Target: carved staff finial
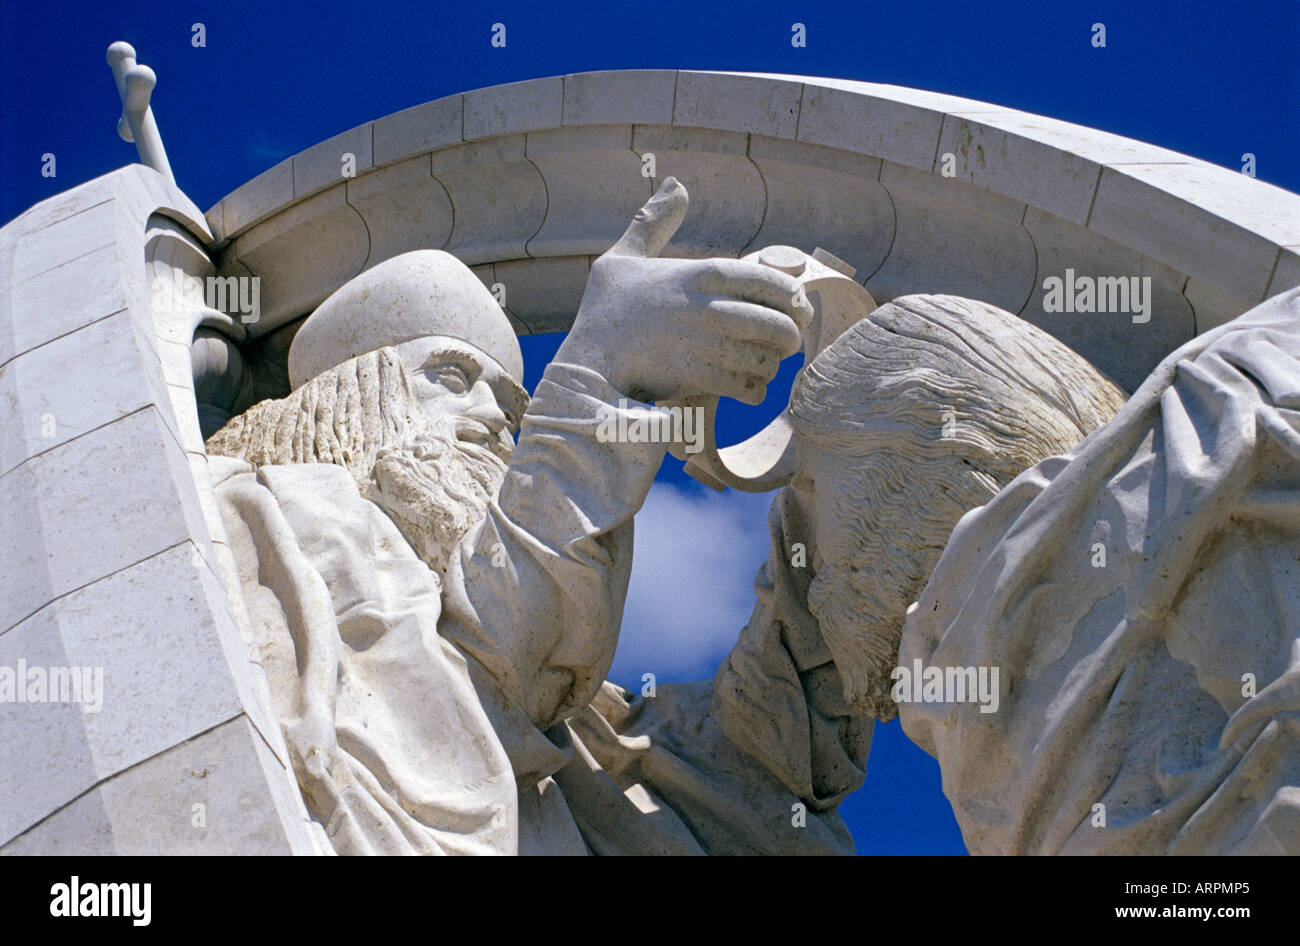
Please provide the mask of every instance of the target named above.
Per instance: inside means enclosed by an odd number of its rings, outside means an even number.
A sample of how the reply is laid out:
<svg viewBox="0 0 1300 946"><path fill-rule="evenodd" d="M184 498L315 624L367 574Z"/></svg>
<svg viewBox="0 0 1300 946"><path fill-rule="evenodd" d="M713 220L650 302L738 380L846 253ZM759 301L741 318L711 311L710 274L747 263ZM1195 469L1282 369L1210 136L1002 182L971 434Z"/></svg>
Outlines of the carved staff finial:
<svg viewBox="0 0 1300 946"><path fill-rule="evenodd" d="M123 104L123 111L118 123L118 133L123 140L135 143L141 163L157 171L174 184L174 179L150 105L150 97L157 78L149 67L137 63L135 49L127 42L115 42L107 50L107 61L112 69Z"/></svg>

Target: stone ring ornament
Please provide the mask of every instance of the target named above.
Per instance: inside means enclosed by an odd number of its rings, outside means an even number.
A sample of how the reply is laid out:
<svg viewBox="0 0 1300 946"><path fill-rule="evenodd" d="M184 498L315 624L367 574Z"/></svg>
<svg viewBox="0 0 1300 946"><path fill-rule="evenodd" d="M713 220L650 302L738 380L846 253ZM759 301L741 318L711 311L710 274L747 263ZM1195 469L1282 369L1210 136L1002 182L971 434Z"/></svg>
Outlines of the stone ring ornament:
<svg viewBox="0 0 1300 946"><path fill-rule="evenodd" d="M684 442L674 442L668 447L673 456L685 462L684 471L706 486L719 490L727 486L747 492L763 492L783 487L795 474L795 446L787 407L762 430L740 443L720 448L715 440L715 421L718 402L717 396L697 396L662 402L662 406L704 410L703 441L701 451L687 454ZM852 278L855 269L819 247L810 255L792 246L774 245L742 257L747 261L755 261L795 277L815 312L810 324L802 330L804 367L849 327L872 312L877 307L869 292Z"/></svg>

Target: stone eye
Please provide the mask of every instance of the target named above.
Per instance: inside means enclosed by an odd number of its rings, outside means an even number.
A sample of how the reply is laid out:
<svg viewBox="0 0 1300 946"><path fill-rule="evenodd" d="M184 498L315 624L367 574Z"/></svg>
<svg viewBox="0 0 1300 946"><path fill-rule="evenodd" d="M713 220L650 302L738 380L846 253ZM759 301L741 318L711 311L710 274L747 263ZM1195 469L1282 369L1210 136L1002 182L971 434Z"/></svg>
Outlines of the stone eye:
<svg viewBox="0 0 1300 946"><path fill-rule="evenodd" d="M431 380L447 389L450 393L458 395L466 393L470 387L467 375L459 366L449 364L430 367L426 372Z"/></svg>

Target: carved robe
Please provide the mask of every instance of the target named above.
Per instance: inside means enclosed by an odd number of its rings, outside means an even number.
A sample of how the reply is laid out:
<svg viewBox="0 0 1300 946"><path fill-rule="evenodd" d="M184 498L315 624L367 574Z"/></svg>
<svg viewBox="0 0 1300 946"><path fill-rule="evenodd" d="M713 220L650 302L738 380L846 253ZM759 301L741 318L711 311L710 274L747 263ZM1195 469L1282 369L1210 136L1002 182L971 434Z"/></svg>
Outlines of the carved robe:
<svg viewBox="0 0 1300 946"><path fill-rule="evenodd" d="M663 444L599 443L595 434L602 412L623 410L634 423L656 409L629 402L591 371L553 363L537 389L503 485L483 520L463 538L443 581L421 561L383 511L360 495L347 469L325 463L260 467L214 456L212 470L247 609L247 629L259 649L320 850L342 853L852 853L852 842L834 807L862 781L871 725L846 713L834 664L805 605L807 578L785 569L782 550L789 547L782 495L772 509L773 556L759 576L755 614L714 682L660 687L655 698L634 700L604 679L614 654L631 563L633 521L663 456Z"/></svg>
<svg viewBox="0 0 1300 946"><path fill-rule="evenodd" d="M899 711L906 734L940 761L944 787L973 854L1300 853L1300 291L1291 291L1188 343L1164 360L1115 418L1066 456L1045 459L960 521L904 629L900 661L942 667L999 666L1003 691L998 712L985 713L975 704L904 702Z"/></svg>

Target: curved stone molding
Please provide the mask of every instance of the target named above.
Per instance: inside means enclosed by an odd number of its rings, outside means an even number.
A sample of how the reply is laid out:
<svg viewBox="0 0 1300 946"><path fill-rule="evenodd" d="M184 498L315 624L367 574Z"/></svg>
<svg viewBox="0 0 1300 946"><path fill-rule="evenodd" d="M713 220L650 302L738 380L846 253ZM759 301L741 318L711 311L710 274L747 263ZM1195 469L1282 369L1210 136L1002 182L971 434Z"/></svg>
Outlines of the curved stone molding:
<svg viewBox="0 0 1300 946"><path fill-rule="evenodd" d="M1153 358L1158 359L1195 335L1196 321L1191 302L1181 294L1186 278L1173 268L1132 252L1088 229L1030 207L1023 222L1037 252L1037 266L1032 297L1019 313L1022 318L1053 334L1096 365L1105 362L1109 376L1127 390L1134 391L1154 367ZM1114 346L1112 332L1096 331L1099 321L1111 320L1116 329L1131 317L1121 314L1067 313L1044 311L1044 281L1051 276L1061 276L1068 267L1081 276L1102 277L1127 271L1134 275L1151 277L1152 321L1142 327L1141 345Z"/></svg>
<svg viewBox="0 0 1300 946"><path fill-rule="evenodd" d="M341 181L332 187L293 205L290 209L239 237L218 256L218 268L224 274L248 273L261 279L261 309L258 321L248 326L249 335L256 336L314 308L339 285L362 271L370 255L370 239L362 215L347 201L348 182Z"/></svg>
<svg viewBox="0 0 1300 946"><path fill-rule="evenodd" d="M434 153L432 161L433 175L447 191L453 207L454 223L451 238L445 249L470 265L526 257L526 244L541 228L547 213L546 186L537 167L526 158L524 135L513 135Z"/></svg>
<svg viewBox="0 0 1300 946"><path fill-rule="evenodd" d="M859 282L869 278L881 267L893 244L896 225L894 206L888 190L879 182L881 160L847 152L754 135L750 140L749 157L763 177L767 203L762 226L751 240L746 252L772 245L801 245L815 233L817 242L854 268Z"/></svg>
<svg viewBox="0 0 1300 946"><path fill-rule="evenodd" d="M579 255L599 255L621 236L621 227L653 193L650 179L641 175L642 162L634 150L632 125L598 125L534 133L527 136L527 157L547 185L547 212L540 230L528 242L526 249L529 257L557 257Z"/></svg>
<svg viewBox="0 0 1300 946"><path fill-rule="evenodd" d="M905 292L961 292L1009 308L1075 346L1130 390L1173 346L1300 282L1300 196L1197 159L1100 131L960 97L865 82L763 74L637 70L589 73L517 82L435 100L351 129L277 165L230 194L208 213L224 270L240 262L267 281L271 304L250 334L256 337L300 316L356 271L408 248L443 247L477 267L494 267L521 332L567 328L576 260L600 254L621 233L629 214L657 181L672 173L691 189L692 209L669 254L738 256L770 243L825 248L848 262L881 302ZM1150 322L1137 325L1119 315L1044 312L1043 281L1070 268L1078 275L1151 276L1155 300ZM323 191L345 152L354 154L356 176ZM654 154L656 181L641 176L646 154ZM420 167L425 158L450 212ZM356 212L356 225L345 226L342 202ZM511 271L528 278L513 287L500 276Z"/></svg>
<svg viewBox="0 0 1300 946"><path fill-rule="evenodd" d="M664 251L664 255L697 258L713 256L738 257L751 243L763 224L766 204L764 183L758 168L747 156L748 142L746 135L731 131L661 126L636 126L633 145L638 154L654 156L658 178L674 177L686 184L691 196L691 207L684 222Z"/></svg>
<svg viewBox="0 0 1300 946"><path fill-rule="evenodd" d="M567 330L579 305L590 270L592 257L578 256L504 261L493 266L493 282L505 288L507 312L534 334Z"/></svg>
<svg viewBox="0 0 1300 946"><path fill-rule="evenodd" d="M886 161L881 169L881 181L891 196L897 223L892 245L884 264L864 282L874 298L882 304L902 295L925 292L957 295L984 300L1012 312L1019 312L1032 293L1035 270L1035 253L1032 240L1021 224L1025 208L1004 197Z"/></svg>
<svg viewBox="0 0 1300 946"><path fill-rule="evenodd" d="M450 198L444 186L432 176L430 157L421 156L405 160L347 182L347 203L357 210L365 224L369 240L369 253L364 266L369 266L405 252L418 249L441 249L451 237L454 214Z"/></svg>

